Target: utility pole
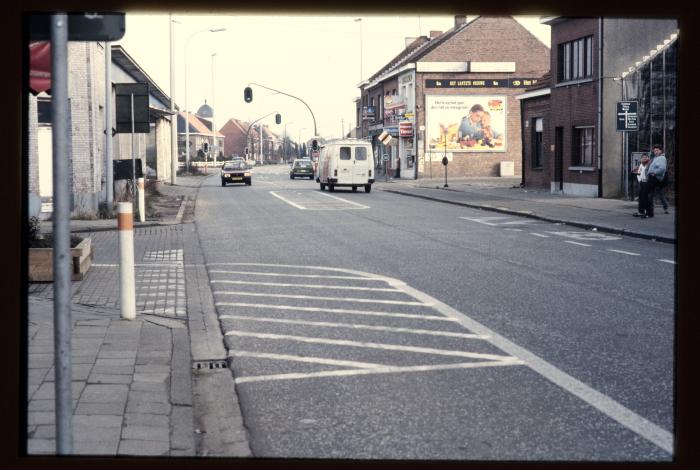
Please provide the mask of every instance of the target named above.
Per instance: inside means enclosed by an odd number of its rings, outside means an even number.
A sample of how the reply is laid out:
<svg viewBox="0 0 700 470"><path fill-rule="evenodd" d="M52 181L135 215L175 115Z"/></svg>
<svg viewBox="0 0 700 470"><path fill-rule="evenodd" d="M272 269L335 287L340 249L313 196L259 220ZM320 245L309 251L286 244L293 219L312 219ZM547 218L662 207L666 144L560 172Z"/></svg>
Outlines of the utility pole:
<svg viewBox="0 0 700 470"><path fill-rule="evenodd" d="M175 111L175 103L174 99L175 81L174 52L174 21L171 13L169 16L170 38L170 101L171 123L171 184L174 185L176 184L178 164L178 157L177 132L178 116Z"/></svg>
<svg viewBox="0 0 700 470"><path fill-rule="evenodd" d="M105 153L106 197L107 211L111 216L113 207L113 178L112 155L112 141L113 137L112 130L112 94L111 71L111 42L105 42L105 106L104 110L105 116Z"/></svg>

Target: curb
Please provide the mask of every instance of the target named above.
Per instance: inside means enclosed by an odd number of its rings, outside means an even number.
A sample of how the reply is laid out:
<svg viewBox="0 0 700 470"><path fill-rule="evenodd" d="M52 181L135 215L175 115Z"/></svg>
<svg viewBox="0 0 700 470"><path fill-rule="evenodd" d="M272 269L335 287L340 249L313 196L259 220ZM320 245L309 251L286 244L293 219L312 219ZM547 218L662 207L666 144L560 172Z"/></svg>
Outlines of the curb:
<svg viewBox="0 0 700 470"><path fill-rule="evenodd" d="M554 223L560 223L589 230L593 229L602 232L655 241L672 244L676 244L677 240L673 238L626 230L624 229L614 228L587 222L579 222L567 220L555 219L537 215L530 213L507 209L503 209L487 206L477 204L452 201L424 195L419 195L392 189L382 189L387 192L429 200L473 208L523 217Z"/></svg>

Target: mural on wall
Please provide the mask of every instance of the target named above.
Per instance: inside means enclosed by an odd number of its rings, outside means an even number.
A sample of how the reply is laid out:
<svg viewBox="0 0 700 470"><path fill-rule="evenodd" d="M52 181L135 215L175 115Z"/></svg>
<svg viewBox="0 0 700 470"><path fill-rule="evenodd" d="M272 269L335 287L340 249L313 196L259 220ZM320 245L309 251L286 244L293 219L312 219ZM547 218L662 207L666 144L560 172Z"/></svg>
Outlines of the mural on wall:
<svg viewBox="0 0 700 470"><path fill-rule="evenodd" d="M426 152L441 151L447 150L451 152L502 152L506 150L506 95L426 95L425 99L426 115Z"/></svg>

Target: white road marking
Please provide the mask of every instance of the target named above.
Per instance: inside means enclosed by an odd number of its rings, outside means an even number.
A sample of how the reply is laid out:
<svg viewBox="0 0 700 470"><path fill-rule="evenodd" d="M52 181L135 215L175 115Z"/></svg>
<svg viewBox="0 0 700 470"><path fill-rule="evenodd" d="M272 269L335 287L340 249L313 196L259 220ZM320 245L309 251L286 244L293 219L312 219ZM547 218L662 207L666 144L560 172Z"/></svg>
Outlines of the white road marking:
<svg viewBox="0 0 700 470"><path fill-rule="evenodd" d="M517 220L515 221L511 221L500 224L498 225L514 225L527 224L532 222L529 220Z"/></svg>
<svg viewBox="0 0 700 470"><path fill-rule="evenodd" d="M237 384L255 382L279 380L306 379L310 378L333 377L367 375L376 374L399 373L431 371L491 367L521 365L523 364L517 360L500 360L496 361L488 361L433 365L413 366L391 366L363 369L327 371L307 373L291 373L256 376L238 377L233 381Z"/></svg>
<svg viewBox="0 0 700 470"><path fill-rule="evenodd" d="M221 315L220 318L225 319L235 319L247 321L260 322L280 323L285 324L316 326L334 328L347 328L363 330L388 331L395 333L407 333L423 335L454 337L469 339L484 339L482 336L468 333L461 333L420 329L416 329L393 327L370 325L358 324L308 321L279 319L263 317L256 317L237 315Z"/></svg>
<svg viewBox="0 0 700 470"><path fill-rule="evenodd" d="M383 316L397 318L405 318L425 320L442 321L454 322L454 319L441 316L411 314L403 313L345 309L320 308L314 307L304 307L285 305L259 304L236 302L216 302L215 305L225 307L240 307L285 310L325 313L348 314L356 315L379 316Z"/></svg>
<svg viewBox="0 0 700 470"><path fill-rule="evenodd" d="M567 243L581 246L588 247L593 246L589 244L587 244L567 240L563 242Z"/></svg>
<svg viewBox="0 0 700 470"><path fill-rule="evenodd" d="M269 191L270 194L287 203L301 210L306 210L306 208L295 203L289 200L278 194L274 191Z"/></svg>
<svg viewBox="0 0 700 470"><path fill-rule="evenodd" d="M504 360L517 360L517 357L452 350L448 350L391 344L377 343L347 340L331 339L290 335L284 335L269 333L234 331L227 331L224 336L252 337L262 339L293 341L316 344L327 344L339 346L344 346L387 350L459 357L499 361Z"/></svg>
<svg viewBox="0 0 700 470"><path fill-rule="evenodd" d="M429 307L429 305L418 302L404 301L384 300L361 298L348 298L328 297L314 296L265 293L257 293L237 291L215 291L214 295L228 295L251 296L264 297L287 298L306 299L339 301L352 302L389 304L402 305L411 305Z"/></svg>
<svg viewBox="0 0 700 470"><path fill-rule="evenodd" d="M603 240L610 241L615 240L619 240L623 239L620 237L594 232L571 231L547 231L547 233L569 238L573 238L579 240L593 241L596 240Z"/></svg>
<svg viewBox="0 0 700 470"><path fill-rule="evenodd" d="M330 365L351 367L363 369L372 369L385 366L383 364L341 360L319 358L304 356L289 355L248 351L238 350L229 350L229 357L250 357L282 360Z"/></svg>
<svg viewBox="0 0 700 470"><path fill-rule="evenodd" d="M490 217L473 218L465 217L458 217L461 219L467 220L487 225L492 226L500 225L500 223L491 223L490 221L506 219L508 219L512 217L492 216Z"/></svg>
<svg viewBox="0 0 700 470"><path fill-rule="evenodd" d="M335 289L340 290L380 291L383 292L402 292L398 289L394 288L373 288L369 287L347 286L321 285L286 283L274 283L260 282L246 281L224 280L213 280L209 283L239 284L237 285L259 285L264 286L287 287L310 288Z"/></svg>
<svg viewBox="0 0 700 470"><path fill-rule="evenodd" d="M456 320L472 332L490 337L489 342L503 351L522 360L530 368L553 383L597 409L612 419L651 442L670 454L673 454L674 444L673 434L622 405L616 401L562 371L526 349L519 346L476 321L433 297L409 286L405 285L402 290L413 297L426 303L431 303L437 311Z"/></svg>
<svg viewBox="0 0 700 470"><path fill-rule="evenodd" d="M371 208L368 206L344 199L337 196L332 195L321 192L320 192L316 194L319 194L326 197L333 198L342 202L354 205L360 208L366 209Z"/></svg>
<svg viewBox="0 0 700 470"><path fill-rule="evenodd" d="M510 228L506 228L503 230L509 231L520 232L524 231L522 229Z"/></svg>
<svg viewBox="0 0 700 470"><path fill-rule="evenodd" d="M620 250L611 249L607 249L607 251L623 254L634 256L640 256L640 254L638 253L631 252Z"/></svg>
<svg viewBox="0 0 700 470"><path fill-rule="evenodd" d="M243 271L212 270L208 273L227 274L240 274L251 275L270 276L289 277L310 278L333 279L356 280L375 280L378 278L372 278L353 276L313 275L294 274L276 273L253 272Z"/></svg>
<svg viewBox="0 0 700 470"><path fill-rule="evenodd" d="M549 236L547 235L542 234L538 233L530 232L531 235L536 236L543 238L549 238Z"/></svg>
<svg viewBox="0 0 700 470"><path fill-rule="evenodd" d="M659 259L656 261L658 261L671 264L677 264L676 261L672 260L664 259Z"/></svg>

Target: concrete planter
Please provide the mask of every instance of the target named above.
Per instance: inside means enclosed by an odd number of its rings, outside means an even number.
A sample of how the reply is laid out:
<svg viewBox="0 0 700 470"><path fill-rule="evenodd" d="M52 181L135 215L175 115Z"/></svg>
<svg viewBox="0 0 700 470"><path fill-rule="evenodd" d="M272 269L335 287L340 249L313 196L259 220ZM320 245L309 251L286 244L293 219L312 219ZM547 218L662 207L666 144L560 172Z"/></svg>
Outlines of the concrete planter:
<svg viewBox="0 0 700 470"><path fill-rule="evenodd" d="M28 259L29 268L28 271L28 278L29 282L53 282L53 248L29 248ZM71 277L72 281L82 280L85 274L91 266L92 257L91 238L84 238L77 246L71 249L72 272Z"/></svg>

